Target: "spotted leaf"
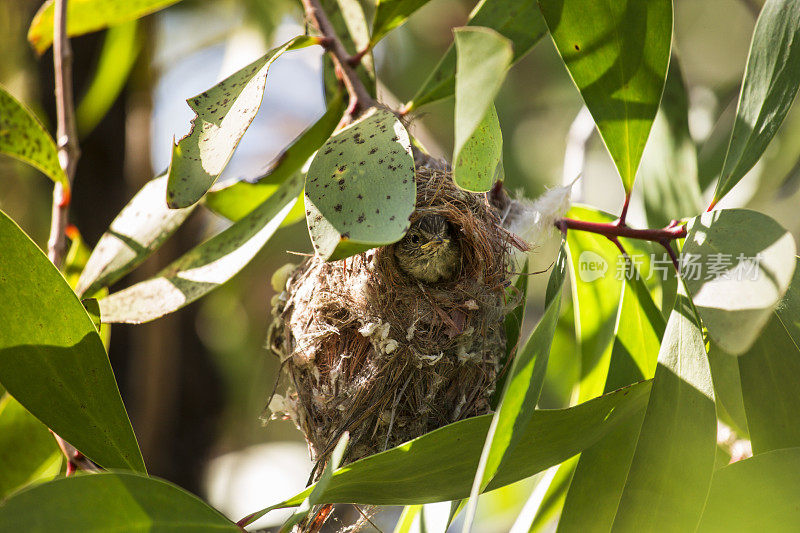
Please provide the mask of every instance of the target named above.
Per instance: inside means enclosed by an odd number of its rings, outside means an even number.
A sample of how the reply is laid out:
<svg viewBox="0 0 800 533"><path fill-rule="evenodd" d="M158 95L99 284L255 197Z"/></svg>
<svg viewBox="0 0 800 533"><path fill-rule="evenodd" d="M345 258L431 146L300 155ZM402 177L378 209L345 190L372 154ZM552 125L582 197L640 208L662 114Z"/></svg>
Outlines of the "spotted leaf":
<svg viewBox="0 0 800 533"><path fill-rule="evenodd" d="M102 323L139 323L151 321L179 309L200 298L227 281L245 267L269 240L295 205L303 181L296 176L285 181L281 188L250 213L220 233L190 250L174 261L155 276L99 300L100 314Z"/></svg>
<svg viewBox="0 0 800 533"><path fill-rule="evenodd" d="M183 208L194 204L207 192L227 165L236 147L257 113L262 101L268 70L273 61L285 51L304 47L315 43L316 39L308 37L297 37L278 47L273 49L263 56L206 91L186 101L197 115L192 121L192 127L189 133L175 144L168 174L167 202L170 208Z"/></svg>
<svg viewBox="0 0 800 533"><path fill-rule="evenodd" d="M56 145L48 133L31 111L0 87L0 153L11 156L35 167L56 182L66 183L66 177L59 164Z"/></svg>
<svg viewBox="0 0 800 533"><path fill-rule="evenodd" d="M328 260L341 259L368 249L398 241L409 227L409 218L414 209L416 193L414 164L409 137L401 122L390 111L375 108L355 123L332 136L320 149L310 165L306 183L305 195L306 215L309 231L316 253Z"/></svg>
<svg viewBox="0 0 800 533"><path fill-rule="evenodd" d="M163 200L167 183L167 176L161 175L148 182L141 189L120 212L98 242L81 273L76 289L79 295L92 295L102 288L113 284L144 261L164 243L181 225L193 210L194 206L183 209L168 209Z"/></svg>
<svg viewBox="0 0 800 533"><path fill-rule="evenodd" d="M457 54L455 119L454 178L457 185L466 190L476 192L489 191L494 181L495 173L502 156L502 137L493 101L502 84L513 57L511 42L493 29L477 27L465 27L454 30Z"/></svg>

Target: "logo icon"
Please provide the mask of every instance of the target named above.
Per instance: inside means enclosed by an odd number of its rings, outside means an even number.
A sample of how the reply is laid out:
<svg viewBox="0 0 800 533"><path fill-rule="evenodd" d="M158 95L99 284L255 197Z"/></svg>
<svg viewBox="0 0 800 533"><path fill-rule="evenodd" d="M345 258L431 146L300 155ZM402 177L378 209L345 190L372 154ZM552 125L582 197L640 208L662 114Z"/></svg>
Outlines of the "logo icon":
<svg viewBox="0 0 800 533"><path fill-rule="evenodd" d="M592 282L604 276L608 269L608 264L602 256L592 251L587 250L582 252L579 257L579 277L584 282Z"/></svg>

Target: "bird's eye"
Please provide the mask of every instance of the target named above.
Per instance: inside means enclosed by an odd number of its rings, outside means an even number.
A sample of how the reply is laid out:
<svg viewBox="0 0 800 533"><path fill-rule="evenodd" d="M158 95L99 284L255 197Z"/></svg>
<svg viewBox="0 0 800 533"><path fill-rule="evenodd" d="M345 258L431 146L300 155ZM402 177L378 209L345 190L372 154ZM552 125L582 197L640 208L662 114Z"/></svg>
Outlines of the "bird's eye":
<svg viewBox="0 0 800 533"><path fill-rule="evenodd" d="M410 239L413 244L415 244L419 243L419 237L417 234L413 234Z"/></svg>

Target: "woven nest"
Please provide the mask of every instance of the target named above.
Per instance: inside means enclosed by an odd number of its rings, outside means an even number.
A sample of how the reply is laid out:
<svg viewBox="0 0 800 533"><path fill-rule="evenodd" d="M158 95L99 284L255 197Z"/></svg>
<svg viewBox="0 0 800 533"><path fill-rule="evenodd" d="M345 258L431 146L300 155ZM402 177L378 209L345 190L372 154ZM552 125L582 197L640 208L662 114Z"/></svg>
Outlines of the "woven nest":
<svg viewBox="0 0 800 533"><path fill-rule="evenodd" d="M313 458L323 464L345 430L350 432L350 444L344 462L350 462L392 447L450 423L490 412L490 402L507 348L503 320L517 298L506 291L512 271L510 256L513 246L523 246L515 236L502 228L497 209L487 204L486 195L465 192L454 185L450 171L423 166L417 169L417 207L410 222L430 212L446 217L455 228L462 256L458 274L452 281L424 285L397 268L393 245L374 249L341 261L325 262L313 257L307 259L290 274L284 292L275 299L269 345L281 359L284 379L269 405L271 412L290 417L305 435Z"/></svg>

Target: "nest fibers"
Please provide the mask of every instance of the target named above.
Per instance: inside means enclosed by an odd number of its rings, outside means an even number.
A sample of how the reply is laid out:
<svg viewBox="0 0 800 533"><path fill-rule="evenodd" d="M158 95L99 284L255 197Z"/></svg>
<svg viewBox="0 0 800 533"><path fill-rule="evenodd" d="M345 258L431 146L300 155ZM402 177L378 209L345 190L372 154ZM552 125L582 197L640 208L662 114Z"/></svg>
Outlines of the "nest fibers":
<svg viewBox="0 0 800 533"><path fill-rule="evenodd" d="M462 257L454 280L425 285L403 273L397 266L392 245L373 249L341 261L325 262L315 257L307 259L290 274L283 293L276 298L273 313L275 317L270 334L270 347L281 359L285 380L280 394L275 394L268 406L273 413L289 416L306 436L313 458L323 464L345 430L351 434L345 463L377 453L450 423L489 412L491 400L507 347L503 319L519 298L506 290L514 273L513 249L527 248L521 240L502 227L503 201L496 208L487 204L487 195L468 193L456 187L448 170L422 166L417 169L417 210L412 214L411 223L425 214L439 214L449 220L456 232Z"/></svg>

